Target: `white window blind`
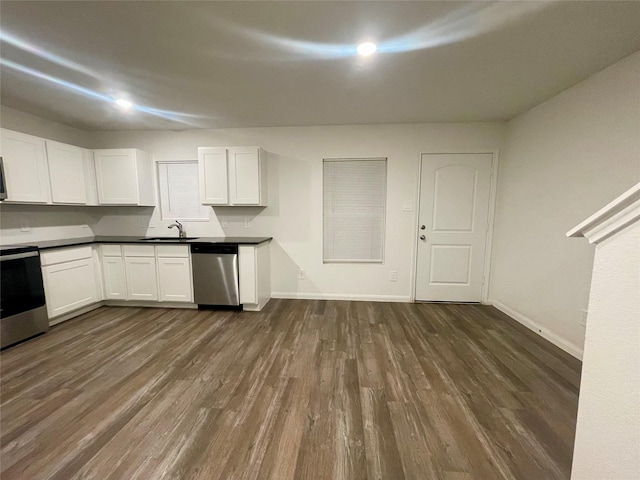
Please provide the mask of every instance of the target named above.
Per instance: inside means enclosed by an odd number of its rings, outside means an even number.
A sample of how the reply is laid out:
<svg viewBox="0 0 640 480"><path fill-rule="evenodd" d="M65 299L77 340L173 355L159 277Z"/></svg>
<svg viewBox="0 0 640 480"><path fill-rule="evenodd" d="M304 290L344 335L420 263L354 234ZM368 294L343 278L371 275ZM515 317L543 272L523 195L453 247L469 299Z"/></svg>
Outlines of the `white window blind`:
<svg viewBox="0 0 640 480"><path fill-rule="evenodd" d="M199 197L198 166L197 161L179 161L174 162L158 162L158 173L162 220L168 220L205 221L209 219L209 208L201 205Z"/></svg>
<svg viewBox="0 0 640 480"><path fill-rule="evenodd" d="M323 164L323 259L325 263L338 262L359 262L382 263L384 246L386 190L386 158L370 158L368 159L324 159Z"/></svg>

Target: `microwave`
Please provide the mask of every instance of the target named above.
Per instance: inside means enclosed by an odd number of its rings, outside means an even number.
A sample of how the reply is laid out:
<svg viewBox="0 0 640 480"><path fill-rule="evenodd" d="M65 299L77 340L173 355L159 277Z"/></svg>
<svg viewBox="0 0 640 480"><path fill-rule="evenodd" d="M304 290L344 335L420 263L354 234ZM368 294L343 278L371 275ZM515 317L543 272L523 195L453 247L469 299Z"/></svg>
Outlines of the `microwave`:
<svg viewBox="0 0 640 480"><path fill-rule="evenodd" d="M5 200L7 197L6 179L4 171L3 159L4 158L0 157L0 201Z"/></svg>

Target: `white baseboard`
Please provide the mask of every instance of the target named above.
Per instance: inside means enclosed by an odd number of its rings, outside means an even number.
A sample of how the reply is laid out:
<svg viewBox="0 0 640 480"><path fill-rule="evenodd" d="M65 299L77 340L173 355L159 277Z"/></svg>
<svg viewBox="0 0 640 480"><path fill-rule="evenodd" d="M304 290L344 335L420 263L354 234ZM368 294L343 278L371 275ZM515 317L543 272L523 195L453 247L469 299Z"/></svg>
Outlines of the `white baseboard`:
<svg viewBox="0 0 640 480"><path fill-rule="evenodd" d="M272 292L271 298L288 299L324 300L337 300L360 301L393 302L408 303L412 301L411 296L381 295L345 294L306 293L304 292Z"/></svg>
<svg viewBox="0 0 640 480"><path fill-rule="evenodd" d="M63 315L49 320L49 325L53 326L76 317L84 314L94 310L102 306L102 302L98 302Z"/></svg>
<svg viewBox="0 0 640 480"><path fill-rule="evenodd" d="M106 306L123 307L137 307L160 308L167 308L190 309L197 309L197 304L186 302L164 302L148 301L126 300L106 300L102 303Z"/></svg>
<svg viewBox="0 0 640 480"><path fill-rule="evenodd" d="M257 312L261 311L271 298L272 297L267 297L269 298L262 298L258 304L246 304L248 303L243 304L243 311Z"/></svg>
<svg viewBox="0 0 640 480"><path fill-rule="evenodd" d="M487 303L493 306L515 320L539 335L563 350L576 358L582 360L583 354L583 349L565 340L556 334L548 330L544 327L530 318L514 309L496 300L489 299Z"/></svg>

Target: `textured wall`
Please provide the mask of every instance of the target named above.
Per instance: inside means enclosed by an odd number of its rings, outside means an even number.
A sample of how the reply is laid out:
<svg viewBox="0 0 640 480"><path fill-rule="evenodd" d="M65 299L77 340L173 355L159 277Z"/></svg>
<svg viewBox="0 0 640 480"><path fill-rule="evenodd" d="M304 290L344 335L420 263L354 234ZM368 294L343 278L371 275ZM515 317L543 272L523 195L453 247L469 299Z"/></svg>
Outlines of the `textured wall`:
<svg viewBox="0 0 640 480"><path fill-rule="evenodd" d="M640 222L597 245L594 263L586 335L572 476L572 480L590 480L594 479L621 480L637 479L640 474Z"/></svg>

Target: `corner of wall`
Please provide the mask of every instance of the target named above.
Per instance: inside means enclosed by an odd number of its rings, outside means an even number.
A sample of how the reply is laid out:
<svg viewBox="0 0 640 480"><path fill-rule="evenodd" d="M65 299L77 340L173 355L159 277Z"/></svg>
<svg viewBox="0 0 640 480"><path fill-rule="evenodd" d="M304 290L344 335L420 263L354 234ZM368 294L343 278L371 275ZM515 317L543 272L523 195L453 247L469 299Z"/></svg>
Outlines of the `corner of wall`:
<svg viewBox="0 0 640 480"><path fill-rule="evenodd" d="M499 301L494 299L489 299L488 303L518 322L547 340L574 357L582 360L583 356L583 348L577 346L567 341L537 322L523 314Z"/></svg>

